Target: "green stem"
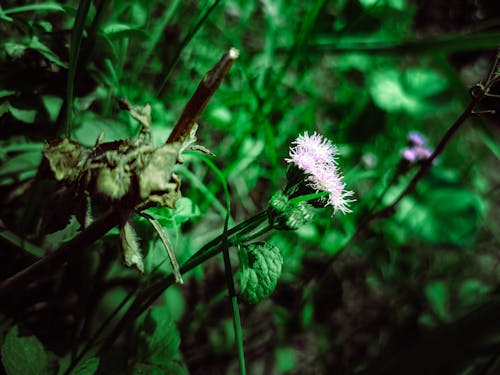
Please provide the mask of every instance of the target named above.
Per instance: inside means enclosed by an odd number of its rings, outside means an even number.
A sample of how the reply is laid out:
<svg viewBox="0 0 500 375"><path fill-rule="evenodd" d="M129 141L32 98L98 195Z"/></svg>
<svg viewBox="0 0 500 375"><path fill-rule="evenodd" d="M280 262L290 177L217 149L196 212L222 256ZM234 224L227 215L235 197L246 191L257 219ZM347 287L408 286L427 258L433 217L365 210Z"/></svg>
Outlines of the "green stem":
<svg viewBox="0 0 500 375"><path fill-rule="evenodd" d="M241 322L239 311L238 299L236 294L231 264L229 254L229 245L227 235L227 228L229 216L229 209L226 217L222 242L222 248L225 270L226 281L228 290L232 305L233 323L235 335L235 341L238 353L240 368L240 372L242 375L246 375L246 370L244 354L243 335L242 333Z"/></svg>
<svg viewBox="0 0 500 375"><path fill-rule="evenodd" d="M126 326L131 323L143 312L170 286L175 283L174 274L166 276L161 276L154 282L140 293L125 313L120 319L101 347L100 352L101 354L107 351L122 332L124 332ZM206 244L199 250L180 267L181 276L222 251L221 246L224 234L222 234ZM226 234L230 245L237 243L239 233L247 233L256 228L267 219L267 211L263 211L228 230Z"/></svg>
<svg viewBox="0 0 500 375"><path fill-rule="evenodd" d="M74 23L73 30L71 37L70 54L70 60L68 76L66 99L64 110L64 128L66 137L70 139L72 124L72 112L74 96L74 90L76 74L80 51L81 43L85 26L85 22L88 14L91 2L90 0L84 0L80 2L76 15Z"/></svg>

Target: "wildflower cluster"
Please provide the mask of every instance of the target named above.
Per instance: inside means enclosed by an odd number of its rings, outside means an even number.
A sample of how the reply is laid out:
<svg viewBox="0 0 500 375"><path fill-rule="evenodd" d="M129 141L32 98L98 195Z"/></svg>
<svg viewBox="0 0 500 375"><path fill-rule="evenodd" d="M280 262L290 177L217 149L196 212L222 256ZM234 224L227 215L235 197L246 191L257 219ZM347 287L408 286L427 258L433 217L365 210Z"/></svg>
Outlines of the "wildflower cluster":
<svg viewBox="0 0 500 375"><path fill-rule="evenodd" d="M290 170L298 169L300 174L302 174L302 178L297 179L290 178L294 171L289 171L288 176L288 188L292 187L290 182L305 183L306 187L317 193L322 192L327 193L325 205L331 205L335 212L340 211L344 213L352 212L349 208L349 204L352 200L353 192L345 189L345 184L342 180L342 176L338 168L336 158L338 151L331 141L314 132L311 136L306 132L301 135L293 142L289 152L289 158L285 159L290 165ZM292 191L293 196L302 195Z"/></svg>
<svg viewBox="0 0 500 375"><path fill-rule="evenodd" d="M408 136L408 146L403 150L402 155L403 159L412 164L417 163L421 161L426 160L431 156L432 150L427 147L425 140L422 135L416 132L410 132Z"/></svg>

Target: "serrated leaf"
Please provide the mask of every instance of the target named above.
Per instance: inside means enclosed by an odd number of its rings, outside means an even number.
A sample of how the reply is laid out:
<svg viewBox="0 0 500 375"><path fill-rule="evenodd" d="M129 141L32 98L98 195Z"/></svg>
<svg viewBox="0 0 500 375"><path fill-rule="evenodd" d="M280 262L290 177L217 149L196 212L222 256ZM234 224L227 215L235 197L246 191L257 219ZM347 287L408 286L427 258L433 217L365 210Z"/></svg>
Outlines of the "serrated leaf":
<svg viewBox="0 0 500 375"><path fill-rule="evenodd" d="M49 374L48 368L49 360L43 346L35 336L19 337L17 326L13 326L9 331L6 336L1 352L2 356L2 362L7 375L38 375Z"/></svg>
<svg viewBox="0 0 500 375"><path fill-rule="evenodd" d="M147 373L145 369L149 368L153 374L156 368L161 368L166 373L164 369L182 363L179 350L180 342L180 337L175 324L171 317L167 306L163 305L153 307L146 316L139 329L138 336L137 362L133 374Z"/></svg>
<svg viewBox="0 0 500 375"><path fill-rule="evenodd" d="M241 263L242 267L241 278L241 292L240 297L244 300L250 303L256 303L268 297L274 290L276 286L282 270L283 258L279 249L272 245L265 242L258 242L242 247L241 252Z"/></svg>

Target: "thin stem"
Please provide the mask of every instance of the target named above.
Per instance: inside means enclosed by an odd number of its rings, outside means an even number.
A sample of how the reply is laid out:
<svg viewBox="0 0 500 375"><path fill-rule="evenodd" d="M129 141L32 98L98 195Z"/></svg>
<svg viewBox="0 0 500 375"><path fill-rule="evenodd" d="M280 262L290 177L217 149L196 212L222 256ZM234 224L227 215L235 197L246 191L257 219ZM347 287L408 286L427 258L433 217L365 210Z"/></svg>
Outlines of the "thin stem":
<svg viewBox="0 0 500 375"><path fill-rule="evenodd" d="M167 66L165 70L165 77L162 82L159 88L158 92L158 96L162 95L167 83L171 73L172 69L180 58L181 53L188 44L199 30L204 23L212 12L220 2L222 0L215 0L214 2L200 18L191 29L183 40L177 52L176 56Z"/></svg>
<svg viewBox="0 0 500 375"><path fill-rule="evenodd" d="M224 54L220 60L202 79L194 93L186 105L180 117L166 142L166 143L181 142L189 135L197 120L205 108L208 102L220 85L223 79L227 74L229 70L239 55L238 49L230 48L228 52Z"/></svg>
<svg viewBox="0 0 500 375"><path fill-rule="evenodd" d="M133 296L134 292L130 292L102 323L101 325L92 337L86 344L82 351L77 355L68 368L63 375L67 375L71 374L71 372L90 350L99 337L109 325L114 316L118 313Z"/></svg>
<svg viewBox="0 0 500 375"><path fill-rule="evenodd" d="M80 52L81 43L85 26L85 22L88 14L91 2L90 0L82 0L80 3L76 14L71 37L70 52L70 60L67 85L67 90L65 102L63 118L64 124L64 130L66 138L70 138L72 125L72 114L74 95L74 87Z"/></svg>
<svg viewBox="0 0 500 375"><path fill-rule="evenodd" d="M229 205L226 217L222 241L222 248L224 263L226 281L229 294L231 300L233 320L233 324L235 335L236 348L237 348L241 374L246 375L246 370L244 354L243 337L241 324L241 320L239 312L238 298L236 293L235 288L229 252L229 246L230 246L227 235L227 229L229 218Z"/></svg>
<svg viewBox="0 0 500 375"><path fill-rule="evenodd" d="M115 210L110 210L100 218L94 222L86 229L69 241L65 243L58 249L0 283L0 298L4 298L17 292L27 285L35 281L38 276L44 272L52 272L61 267L61 265L70 260L79 257L86 248L106 234L111 229L119 223L119 216Z"/></svg>
<svg viewBox="0 0 500 375"><path fill-rule="evenodd" d="M143 312L170 286L175 283L174 274L166 276L161 276L154 282L140 293L116 325L101 347L100 353L105 353L124 330L126 326L132 322ZM199 250L180 267L181 276L222 251L220 244L223 238L223 233L211 241L206 244ZM254 229L267 219L267 212L263 211L239 224L227 231L228 242L232 245L237 242L237 235Z"/></svg>
<svg viewBox="0 0 500 375"><path fill-rule="evenodd" d="M270 231L272 228L273 230L273 226L269 224L264 227L252 233L250 233L247 235L242 236L238 238L238 242L247 242L259 237Z"/></svg>
<svg viewBox="0 0 500 375"><path fill-rule="evenodd" d="M355 232L342 247L342 248L329 258L324 265L322 279L326 278L326 272L336 260L343 250L349 247L366 229L373 221L379 218L389 216L395 209L402 199L413 192L419 182L433 165L433 161L441 154L451 139L465 122L467 118L471 116L475 108L486 95L491 87L498 82L500 79L494 77L488 80L482 89L475 94L469 104L462 113L448 129L439 142L434 151L429 158L422 163L417 171L406 187L392 203L387 206L376 211L367 217L357 228ZM302 300L304 302L308 296L306 292ZM498 58L494 65L498 65ZM490 73L488 77L492 77Z"/></svg>

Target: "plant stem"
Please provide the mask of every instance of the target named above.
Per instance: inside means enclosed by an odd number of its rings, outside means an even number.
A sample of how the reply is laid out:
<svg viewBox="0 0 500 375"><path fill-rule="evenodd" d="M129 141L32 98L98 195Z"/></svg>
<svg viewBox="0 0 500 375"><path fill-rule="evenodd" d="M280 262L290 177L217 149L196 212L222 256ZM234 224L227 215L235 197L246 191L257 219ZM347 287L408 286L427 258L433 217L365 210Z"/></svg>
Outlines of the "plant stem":
<svg viewBox="0 0 500 375"><path fill-rule="evenodd" d="M35 281L37 277L44 272L53 272L59 268L71 258L78 258L87 247L102 237L119 222L119 216L117 212L111 209L100 218L94 222L86 229L69 241L63 244L60 248L46 256L0 283L0 298L4 298L16 292L18 292L25 286Z"/></svg>
<svg viewBox="0 0 500 375"><path fill-rule="evenodd" d="M239 311L238 298L236 294L232 270L229 252L230 245L228 239L227 230L229 219L229 200L228 203L228 208L224 226L224 230L222 236L222 248L226 281L229 295L231 300L233 320L233 324L235 335L235 341L238 354L241 375L246 375L246 371L244 353L243 336ZM227 185L225 185L226 189L227 192Z"/></svg>
<svg viewBox="0 0 500 375"><path fill-rule="evenodd" d="M365 220L361 222L354 233L341 248L326 261L323 270L323 276L319 278L318 283L325 279L328 270L336 260L341 253L363 234L370 224L376 219L389 216L395 209L402 199L413 192L419 182L433 165L433 161L443 152L448 143L458 130L473 113L476 107L484 97L488 95L489 89L494 85L500 81L500 77L496 76L492 73L496 70L500 61L498 53L496 59L488 76L486 84L477 86L481 89L475 95L463 112L447 130L439 142L431 156L422 163L417 171L406 187L392 203L382 208L367 216ZM307 299L308 293L305 293L303 298L302 303Z"/></svg>
<svg viewBox="0 0 500 375"><path fill-rule="evenodd" d="M74 95L74 90L76 74L79 59L81 43L85 26L85 22L88 14L91 2L90 0L81 0L76 14L71 37L69 68L67 86L67 92L65 100L65 105L63 109L64 132L66 137L70 139L72 126L72 114Z"/></svg>
<svg viewBox="0 0 500 375"><path fill-rule="evenodd" d="M118 322L102 345L100 349L101 354L107 351L118 337L125 329L126 326L131 323L141 314L170 286L175 283L175 278L173 274L166 276L160 275L151 285L146 287L136 298L132 304ZM221 243L225 234L221 234L206 244L199 250L180 267L181 276L222 251ZM226 234L228 239L228 243L232 245L238 241L238 234L247 232L254 229L267 219L267 211L263 211L228 230Z"/></svg>
<svg viewBox="0 0 500 375"><path fill-rule="evenodd" d="M166 143L181 142L190 134L197 120L205 108L208 102L220 85L223 79L227 74L229 70L239 55L238 49L231 48L224 54L220 60L202 79L194 93L186 105L180 117L166 142Z"/></svg>

